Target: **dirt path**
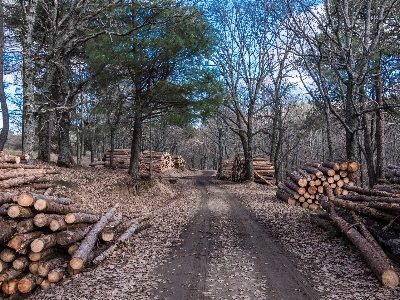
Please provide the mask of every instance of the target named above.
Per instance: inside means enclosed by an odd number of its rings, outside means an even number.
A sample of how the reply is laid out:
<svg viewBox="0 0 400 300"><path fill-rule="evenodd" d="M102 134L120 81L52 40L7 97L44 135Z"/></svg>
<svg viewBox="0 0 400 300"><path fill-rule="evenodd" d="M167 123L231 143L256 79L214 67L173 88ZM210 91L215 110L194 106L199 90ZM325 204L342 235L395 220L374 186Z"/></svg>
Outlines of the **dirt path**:
<svg viewBox="0 0 400 300"><path fill-rule="evenodd" d="M172 253L165 263L157 268L156 272L163 283L158 284L158 289L154 292L155 299L294 299L318 299L319 295L310 285L304 276L297 271L294 259L285 251L251 215L241 204L239 200L221 187L212 184L209 179L211 174L205 173L195 179L195 185L201 196L201 207L198 213L188 225L182 237L182 242Z"/></svg>

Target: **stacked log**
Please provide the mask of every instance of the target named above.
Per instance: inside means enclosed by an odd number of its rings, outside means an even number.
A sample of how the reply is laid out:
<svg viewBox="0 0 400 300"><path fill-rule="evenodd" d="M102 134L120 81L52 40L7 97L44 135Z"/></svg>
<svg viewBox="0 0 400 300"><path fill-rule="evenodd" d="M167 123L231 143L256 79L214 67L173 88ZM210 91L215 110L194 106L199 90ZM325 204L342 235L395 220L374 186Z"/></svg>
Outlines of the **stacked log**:
<svg viewBox="0 0 400 300"><path fill-rule="evenodd" d="M112 167L124 169L128 169L129 167L130 162L131 150L129 149L114 149L113 156L113 166L111 166L110 158L111 156L111 150L107 150L107 151L104 155L102 161L104 162L104 166L108 167Z"/></svg>
<svg viewBox="0 0 400 300"><path fill-rule="evenodd" d="M167 152L158 152L146 150L140 154L139 173L141 176L148 177L150 174L150 162L152 162L152 168L153 172L161 173L167 170L175 168L181 170L186 169L186 163L182 156L172 156ZM114 149L113 162L113 167L117 168L128 169L130 163L131 149ZM89 165L92 166L103 165L107 167L111 167L110 162L111 152L112 151L108 150L103 157L102 162L96 162Z"/></svg>
<svg viewBox="0 0 400 300"><path fill-rule="evenodd" d="M265 155L258 154L253 156L253 160L254 182L262 184L274 185L274 176L275 172L274 168L272 164ZM223 174L217 174L217 178L222 179L231 180L237 182L242 182L245 177L245 159L243 153L238 153L233 159L223 160Z"/></svg>
<svg viewBox="0 0 400 300"><path fill-rule="evenodd" d="M51 174L59 173L59 171L48 166L40 165L28 165L12 163L0 163L0 170L1 168L0 177L0 188L5 189L25 184L37 183L44 182L48 181L48 177L45 176Z"/></svg>
<svg viewBox="0 0 400 300"><path fill-rule="evenodd" d="M118 204L113 207L101 218L89 211L72 202L70 198L52 196L26 192L17 194L2 192L0 196L0 202L7 215L0 219L0 267L0 280L3 292L9 295L19 293L29 293L38 286L42 288L48 288L50 283L59 282L68 272L66 268L70 267L70 274L77 274L102 250L108 246L99 239L103 229L107 229L108 242L118 238L111 233L117 234L129 227L129 225L122 224L122 214L115 214ZM94 249L96 243L101 247Z"/></svg>
<svg viewBox="0 0 400 300"><path fill-rule="evenodd" d="M232 170L234 162L234 159L225 159L227 160L223 160L222 173L221 175L218 171L217 175L217 178L223 180L232 180Z"/></svg>
<svg viewBox="0 0 400 300"><path fill-rule="evenodd" d="M171 155L167 152L153 152L155 151L150 152L148 149L142 152L140 157L139 172L142 176L146 176L150 174L150 163L153 172L161 173L170 169L174 168L174 164Z"/></svg>
<svg viewBox="0 0 400 300"><path fill-rule="evenodd" d="M346 185L353 186L356 182L359 166L358 162L352 161L340 161L332 162L328 161L321 163L312 163L304 165L301 169L291 172L285 181L278 184L278 189L276 194L278 198L292 205L297 205L311 210L315 210L319 208L320 201L318 200L324 191L323 186L327 183L332 188L335 195L347 195L348 191L343 187Z"/></svg>
<svg viewBox="0 0 400 300"><path fill-rule="evenodd" d="M382 284L386 286L397 286L399 283L399 278L385 252L383 249L390 249L393 254L400 258L400 243L398 238L400 229L400 221L398 217L400 210L400 195L393 193L370 188L364 188L347 185L343 187L350 193L346 195L334 195L333 190L327 182L324 186L325 195L321 195L320 199L322 207L328 211L328 215L330 219L348 238L360 252L374 273Z"/></svg>
<svg viewBox="0 0 400 300"><path fill-rule="evenodd" d="M175 155L171 157L173 158L172 159L173 163L175 169L181 170L185 170L187 168L186 163L183 157L179 155Z"/></svg>
<svg viewBox="0 0 400 300"><path fill-rule="evenodd" d="M12 155L5 154L3 151L0 151L0 162L3 163L20 164L21 161L21 157L20 156Z"/></svg>

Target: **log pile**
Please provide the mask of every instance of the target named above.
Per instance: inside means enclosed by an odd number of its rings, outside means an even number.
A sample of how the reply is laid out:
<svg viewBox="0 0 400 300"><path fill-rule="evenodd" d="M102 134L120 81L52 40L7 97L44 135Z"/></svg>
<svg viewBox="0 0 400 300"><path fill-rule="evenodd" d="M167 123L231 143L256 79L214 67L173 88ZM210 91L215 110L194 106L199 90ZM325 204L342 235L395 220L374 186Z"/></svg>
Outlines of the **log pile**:
<svg viewBox="0 0 400 300"><path fill-rule="evenodd" d="M327 182L324 186L325 195L321 195L320 199L322 207L327 210L329 219L333 222L336 227L340 229L360 252L376 276L383 285L388 286L397 286L399 283L399 278L393 267L391 262L383 249L390 249L392 254L400 258L400 244L399 240L400 226L400 221L398 218L400 211L400 194L378 190L373 188L364 188L347 185L343 187L350 193L346 195L334 195L333 190Z"/></svg>
<svg viewBox="0 0 400 300"><path fill-rule="evenodd" d="M113 166L111 166L110 158L111 156L111 150L107 150L107 151L104 155L102 161L104 162L104 166L108 167L112 167L124 169L128 169L129 167L130 162L131 150L129 149L114 149L113 160Z"/></svg>
<svg viewBox="0 0 400 300"><path fill-rule="evenodd" d="M172 158L173 164L175 169L181 170L185 170L187 167L186 162L183 157L178 155L173 155Z"/></svg>
<svg viewBox="0 0 400 300"><path fill-rule="evenodd" d="M153 172L159 173L171 169L175 168L181 170L186 169L186 163L182 156L172 156L167 152L157 152L153 151L150 155L150 150L145 150L140 154L139 173L141 176L148 177L150 173L150 162L152 162L152 168ZM128 169L130 161L131 151L130 149L115 149L113 159L113 167L117 168ZM110 168L110 158L111 154L109 149L105 154L102 160L104 162L97 162L89 165L92 166L103 165Z"/></svg>
<svg viewBox="0 0 400 300"><path fill-rule="evenodd" d="M167 152L154 152L154 150L151 154L149 150L144 150L141 154L140 158L139 173L144 174L148 174L150 171L150 163L152 163L152 168L153 172L155 172L160 173L170 169L174 168L174 164L172 158L172 156Z"/></svg>
<svg viewBox="0 0 400 300"><path fill-rule="evenodd" d="M217 178L222 179L229 180L237 182L242 182L245 177L245 159L243 153L238 153L233 159L223 160L223 174L217 174ZM274 176L275 172L274 168L272 164L265 155L258 154L253 157L254 178L254 182L262 184L266 184L272 186L274 185Z"/></svg>
<svg viewBox="0 0 400 300"><path fill-rule="evenodd" d="M333 190L334 195L346 195L350 192L344 188L345 185L354 186L356 181L359 168L359 164L354 161L343 161L316 163L307 164L300 169L289 173L287 178L285 181L278 184L278 189L276 193L278 198L292 205L296 205L313 210L318 209L320 204L319 197L323 194L324 190L323 186L328 183Z"/></svg>
<svg viewBox="0 0 400 300"><path fill-rule="evenodd" d="M109 247L111 242L131 226L123 223L121 214L116 214L118 203L100 218L92 212L83 208L77 204L72 203L71 199L28 192L13 194L4 191L0 196L0 202L3 213L0 219L0 250L0 281L3 293L10 295L19 293L24 294L32 292L38 286L44 289L49 288L51 283L59 282L63 277L80 273L91 261ZM108 243L100 242L104 232ZM99 247L94 247L95 243Z"/></svg>
<svg viewBox="0 0 400 300"><path fill-rule="evenodd" d="M24 184L41 183L49 181L49 179L46 175L54 174L59 173L59 171L48 166L42 165L28 165L12 163L0 163L0 188L6 189Z"/></svg>
<svg viewBox="0 0 400 300"><path fill-rule="evenodd" d="M217 175L217 178L223 180L232 180L232 171L234 160L235 159L225 159L227 160L223 160L222 173L221 175L218 171Z"/></svg>
<svg viewBox="0 0 400 300"><path fill-rule="evenodd" d="M0 163L4 163L19 164L21 162L21 158L20 156L12 155L5 154L3 151L0 151Z"/></svg>

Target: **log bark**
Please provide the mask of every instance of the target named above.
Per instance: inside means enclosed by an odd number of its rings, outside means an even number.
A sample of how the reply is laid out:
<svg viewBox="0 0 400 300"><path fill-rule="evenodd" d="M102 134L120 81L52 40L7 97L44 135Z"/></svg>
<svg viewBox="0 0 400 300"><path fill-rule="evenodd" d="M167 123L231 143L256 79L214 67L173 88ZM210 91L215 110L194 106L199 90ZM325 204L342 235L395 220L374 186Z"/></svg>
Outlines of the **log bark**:
<svg viewBox="0 0 400 300"><path fill-rule="evenodd" d="M70 213L65 216L65 221L67 224L86 223L96 223L99 219L96 215L84 213L77 212L75 213Z"/></svg>
<svg viewBox="0 0 400 300"><path fill-rule="evenodd" d="M320 171L325 175L331 177L329 176L334 176L336 173L334 169L331 169L323 166L319 166L321 167L318 167L319 172Z"/></svg>
<svg viewBox="0 0 400 300"><path fill-rule="evenodd" d="M141 225L137 223L133 223L125 232L125 233L121 235L114 245L111 246L101 254L95 258L94 258L92 262L96 265L103 261L103 260L109 256L114 252L118 245L125 242L129 239L132 234L139 232L150 227L151 226L149 223L145 223Z"/></svg>
<svg viewBox="0 0 400 300"><path fill-rule="evenodd" d="M29 257L30 260L34 262L47 259L56 253L57 253L57 251L55 247L51 247L46 249L45 249L40 252L30 252L28 257Z"/></svg>
<svg viewBox="0 0 400 300"><path fill-rule="evenodd" d="M42 290L47 290L51 288L51 283L47 280L49 279L44 279L40 285L40 286Z"/></svg>
<svg viewBox="0 0 400 300"><path fill-rule="evenodd" d="M33 223L38 227L42 227L49 226L53 218L57 218L60 216L56 214L52 214L38 213L40 214L36 214L33 219Z"/></svg>
<svg viewBox="0 0 400 300"><path fill-rule="evenodd" d="M4 204L5 203L12 203L14 202L13 197L14 195L8 192L1 192L0 195L0 205Z"/></svg>
<svg viewBox="0 0 400 300"><path fill-rule="evenodd" d="M83 239L88 232L90 231L91 227L89 226L83 226L70 230L58 232L57 234L56 241L57 239L57 244L64 246L69 245L73 243L75 243Z"/></svg>
<svg viewBox="0 0 400 300"><path fill-rule="evenodd" d="M381 256L374 248L353 226L337 215L334 206L334 197L332 189L329 186L325 185L325 191L327 195L331 208L329 214L331 219L335 224L340 229L359 250L362 255L374 273L380 281L380 282L386 286L397 286L399 282L399 277L390 264L388 264L388 259Z"/></svg>
<svg viewBox="0 0 400 300"><path fill-rule="evenodd" d="M28 207L24 207L17 205L13 205L15 206L11 206L8 210L8 216L12 218L32 218L34 215L33 211L29 208Z"/></svg>
<svg viewBox="0 0 400 300"><path fill-rule="evenodd" d="M335 171L339 171L340 169L340 164L336 162L327 161L322 163L322 166L332 169Z"/></svg>
<svg viewBox="0 0 400 300"><path fill-rule="evenodd" d="M1 259L0 261L0 273L2 273L8 270L11 266L11 264L3 261Z"/></svg>
<svg viewBox="0 0 400 300"><path fill-rule="evenodd" d="M12 220L3 221L5 220L0 220L0 229L1 227L0 236L0 244L7 243L16 232L17 230L17 222L16 222Z"/></svg>
<svg viewBox="0 0 400 300"><path fill-rule="evenodd" d="M40 175L24 177L20 177L2 181L0 183L0 188L6 189L28 183L35 181L44 176L46 174L42 174Z"/></svg>
<svg viewBox="0 0 400 300"><path fill-rule="evenodd" d="M65 272L65 268L63 267L57 267L49 272L47 278L50 283L55 283L59 282L62 278Z"/></svg>
<svg viewBox="0 0 400 300"><path fill-rule="evenodd" d="M78 250L74 254L70 262L70 266L74 269L81 269L87 261L88 256L94 245L96 241L98 235L101 230L107 225L108 221L112 218L116 211L119 205L117 203L113 208L108 211L93 227L91 231L87 234L85 238L82 242Z"/></svg>
<svg viewBox="0 0 400 300"><path fill-rule="evenodd" d="M57 234L53 233L53 234L42 235L41 237L36 239L31 242L30 247L32 252L34 252L38 253L53 246L57 244L57 240L56 238Z"/></svg>
<svg viewBox="0 0 400 300"><path fill-rule="evenodd" d="M50 213L61 214L66 214L70 213L79 212L91 213L91 210L85 209L80 206L81 205L74 204L66 205L54 202L44 199L37 199L39 200L35 201L34 208L38 211Z"/></svg>
<svg viewBox="0 0 400 300"><path fill-rule="evenodd" d="M38 231L28 233L24 234L17 234L8 242L7 246L15 250L20 253L27 253L27 249L30 244L34 239L39 238L42 234L42 232Z"/></svg>
<svg viewBox="0 0 400 300"><path fill-rule="evenodd" d="M301 176L298 172L294 171L290 173L289 172L289 176L293 181L296 184L300 187L306 187L308 183L307 179Z"/></svg>
<svg viewBox="0 0 400 300"><path fill-rule="evenodd" d="M400 198L400 194L398 194L390 192L378 190L374 188L364 188L356 186L350 186L346 185L343 187L349 191L355 192L359 194L371 196L387 197Z"/></svg>
<svg viewBox="0 0 400 300"><path fill-rule="evenodd" d="M39 275L43 277L47 277L49 272L54 269L62 265L65 261L61 258L55 258L48 261L41 263L39 263L38 272Z"/></svg>
<svg viewBox="0 0 400 300"><path fill-rule="evenodd" d="M382 202L387 203L400 204L400 198L385 197L375 196L371 196L355 194L351 194L353 195L342 195L337 197L340 199L353 201L360 202L360 201L367 202Z"/></svg>
<svg viewBox="0 0 400 300"><path fill-rule="evenodd" d="M33 219L31 218L27 219L26 219L17 223L16 227L16 231L19 233L26 233L31 232L37 229L38 227L33 223Z"/></svg>
<svg viewBox="0 0 400 300"><path fill-rule="evenodd" d="M22 206L33 206L36 201L40 199L53 202L59 204L68 205L72 203L72 200L69 198L51 196L40 194L34 193L32 192L30 193L23 193L18 196L18 204Z"/></svg>

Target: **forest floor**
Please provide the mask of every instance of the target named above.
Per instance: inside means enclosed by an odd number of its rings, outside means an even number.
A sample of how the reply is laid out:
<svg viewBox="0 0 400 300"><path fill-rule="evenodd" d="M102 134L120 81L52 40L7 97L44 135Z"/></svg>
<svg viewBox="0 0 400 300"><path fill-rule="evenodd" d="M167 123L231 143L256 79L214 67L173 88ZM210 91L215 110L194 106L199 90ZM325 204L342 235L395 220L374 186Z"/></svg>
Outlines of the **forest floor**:
<svg viewBox="0 0 400 300"><path fill-rule="evenodd" d="M68 276L48 290L38 290L28 299L241 299L400 299L400 287L388 288L381 285L356 250L343 237L335 237L311 224L309 211L299 207L290 206L276 199L275 195L276 189L252 183L235 183L216 180L214 171L187 171L165 173L151 184L142 187L140 195L134 195L126 171L84 167L64 170L53 180L60 185L56 193L67 196L87 207L103 213L118 201L125 218L132 218L152 212L155 216L150 219L151 227L132 237L99 266L86 268L84 272L72 277Z"/></svg>

